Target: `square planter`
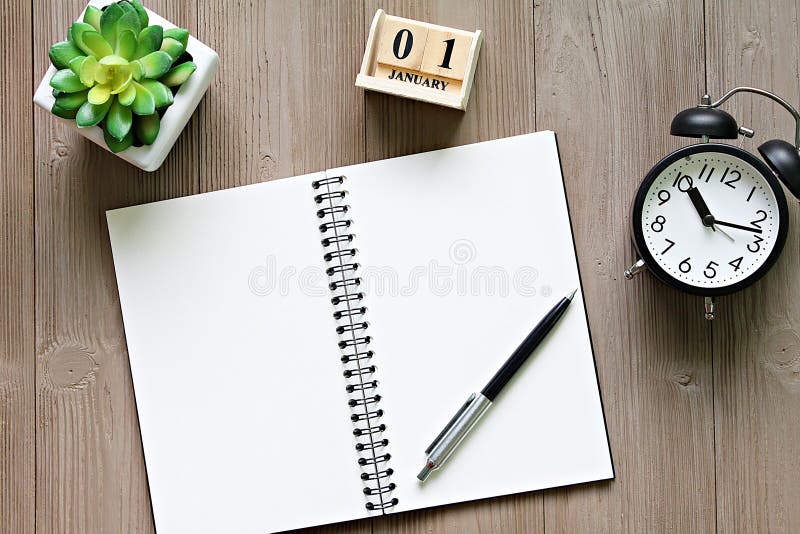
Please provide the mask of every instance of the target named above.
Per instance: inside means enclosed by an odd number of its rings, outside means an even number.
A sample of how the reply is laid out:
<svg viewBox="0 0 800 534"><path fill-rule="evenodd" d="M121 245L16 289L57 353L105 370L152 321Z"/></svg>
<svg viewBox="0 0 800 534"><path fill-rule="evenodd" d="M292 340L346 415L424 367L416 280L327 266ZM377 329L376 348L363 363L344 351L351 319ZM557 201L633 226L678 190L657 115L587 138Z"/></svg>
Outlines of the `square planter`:
<svg viewBox="0 0 800 534"><path fill-rule="evenodd" d="M153 145L132 146L115 154L126 161L148 172L154 171L161 166L210 84L219 67L219 58L216 52L190 35L186 49L196 66L196 70L180 87L174 97L174 103L168 107L161 118L159 133ZM34 102L49 113L55 100L49 83L57 69L51 65L34 94ZM102 129L98 126L86 128L78 128L74 120L67 120L51 114L53 117L65 123L85 137L109 151L104 139ZM147 9L150 25L161 25L165 30L176 26ZM114 0L92 0L87 4L100 8L113 3ZM83 19L83 13L80 14L79 21Z"/></svg>

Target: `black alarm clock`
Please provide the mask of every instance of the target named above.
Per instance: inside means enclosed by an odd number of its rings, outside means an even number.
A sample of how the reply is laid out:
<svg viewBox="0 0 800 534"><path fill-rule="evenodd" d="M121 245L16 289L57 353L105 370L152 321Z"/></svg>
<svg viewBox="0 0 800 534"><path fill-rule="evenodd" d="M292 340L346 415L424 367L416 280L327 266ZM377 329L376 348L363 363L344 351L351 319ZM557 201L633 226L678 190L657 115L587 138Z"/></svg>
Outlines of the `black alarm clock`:
<svg viewBox="0 0 800 534"><path fill-rule="evenodd" d="M661 281L679 290L704 297L704 310L706 319L714 319L714 297L736 292L756 282L775 264L785 244L788 227L788 207L781 183L796 197L800 198L800 114L782 98L765 90L747 87L735 87L713 103L708 95L703 96L699 106L681 111L672 121L670 133L676 136L698 138L703 142L681 148L665 157L648 172L635 195L631 212L632 240L639 258L624 274L629 280L646 268ZM715 139L735 139L740 135L751 137L755 134L751 129L739 126L733 116L717 108L738 92L749 92L768 97L787 109L795 119L795 145L776 139L765 142L758 148L763 160L736 146L711 141Z"/></svg>

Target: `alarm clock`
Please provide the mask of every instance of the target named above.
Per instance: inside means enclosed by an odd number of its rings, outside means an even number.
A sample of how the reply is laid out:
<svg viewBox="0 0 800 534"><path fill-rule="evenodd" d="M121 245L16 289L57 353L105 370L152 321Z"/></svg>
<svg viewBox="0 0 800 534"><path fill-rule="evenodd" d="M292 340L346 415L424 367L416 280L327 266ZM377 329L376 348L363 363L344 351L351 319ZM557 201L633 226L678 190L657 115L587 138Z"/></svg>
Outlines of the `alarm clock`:
<svg viewBox="0 0 800 534"><path fill-rule="evenodd" d="M661 160L647 173L633 200L631 216L631 237L639 259L623 273L629 280L646 269L659 280L679 290L703 297L705 319L714 319L715 298L744 289L758 280L775 264L785 244L788 228L788 204L780 183L794 196L800 198L800 113L784 99L768 91L750 87L735 87L714 102L705 94L698 106L680 112L672 121L670 133L675 136L699 138L701 142L678 149ZM734 95L742 92L754 93L772 99L791 113L795 120L795 144L776 139L765 142L758 149L762 159L736 146L713 141L717 139L735 139L740 135L751 137L755 134L749 127L740 127L732 116L718 107Z"/></svg>

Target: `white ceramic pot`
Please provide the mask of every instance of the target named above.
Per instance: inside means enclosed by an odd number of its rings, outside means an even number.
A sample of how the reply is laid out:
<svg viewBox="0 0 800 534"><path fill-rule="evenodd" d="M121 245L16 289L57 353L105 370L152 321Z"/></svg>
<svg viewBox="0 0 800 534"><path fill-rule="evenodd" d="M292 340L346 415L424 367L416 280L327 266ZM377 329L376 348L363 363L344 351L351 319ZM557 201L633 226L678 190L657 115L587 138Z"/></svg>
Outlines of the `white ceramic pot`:
<svg viewBox="0 0 800 534"><path fill-rule="evenodd" d="M210 84L219 67L219 58L216 52L190 35L186 50L192 57L197 69L180 87L174 97L174 102L165 112L161 119L159 134L153 144L138 147L132 146L115 155L146 171L153 172L161 166ZM55 67L51 65L35 92L34 102L49 113L55 100L49 82L56 71ZM100 127L78 128L74 120L68 120L52 115L95 143L108 150ZM149 25L161 25L165 29L177 27L148 9ZM92 0L87 4L102 8L115 0ZM78 20L84 19L82 13Z"/></svg>

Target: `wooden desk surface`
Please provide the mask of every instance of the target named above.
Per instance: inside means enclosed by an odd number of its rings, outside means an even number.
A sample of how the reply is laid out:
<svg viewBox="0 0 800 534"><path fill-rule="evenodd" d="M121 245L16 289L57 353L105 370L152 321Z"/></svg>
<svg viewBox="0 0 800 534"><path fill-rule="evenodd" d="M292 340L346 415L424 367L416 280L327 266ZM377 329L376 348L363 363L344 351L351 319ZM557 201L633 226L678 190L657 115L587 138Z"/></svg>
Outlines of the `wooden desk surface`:
<svg viewBox="0 0 800 534"><path fill-rule="evenodd" d="M558 133L617 477L616 481L525 494L331 527L336 532L800 532L800 208L792 199L790 236L781 260L766 278L739 295L719 299L717 321L703 321L700 299L681 295L646 276L627 282L620 274L634 258L627 230L629 204L640 179L659 158L687 142L667 135L671 117L707 91L715 95L738 83L771 89L797 104L800 100L797 2L606 1L378 2L147 1L148 5L219 51L222 68L163 168L154 174L142 173L64 127L31 103L33 90L48 66L48 45L65 37L66 28L83 6L83 1L2 0L2 135L0 166L0 532L86 533L150 532L153 526L124 337L104 215L106 209L235 186L338 166L545 129ZM468 112L464 113L354 89L371 17L379 6L394 14L486 33ZM726 106L741 123L756 129L756 139L743 144L753 150L759 140L792 137L791 117L767 101L742 96Z"/></svg>

